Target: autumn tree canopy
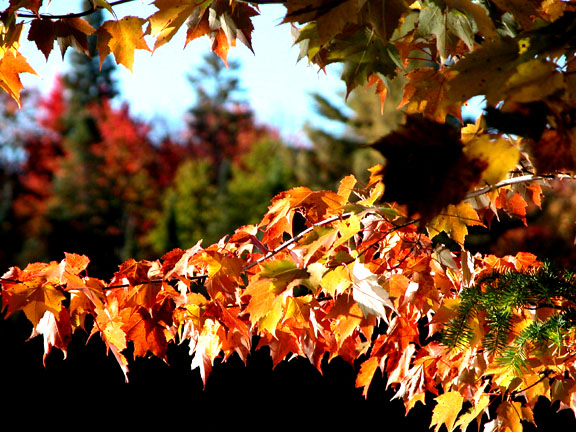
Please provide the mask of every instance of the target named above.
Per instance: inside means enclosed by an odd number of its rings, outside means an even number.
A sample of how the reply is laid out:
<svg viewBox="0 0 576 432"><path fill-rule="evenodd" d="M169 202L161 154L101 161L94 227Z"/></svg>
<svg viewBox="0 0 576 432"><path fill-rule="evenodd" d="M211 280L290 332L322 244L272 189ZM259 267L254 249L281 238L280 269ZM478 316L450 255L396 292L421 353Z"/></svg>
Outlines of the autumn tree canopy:
<svg viewBox="0 0 576 432"><path fill-rule="evenodd" d="M128 379L130 360L125 354L130 345L136 357L153 355L166 360L168 344L189 343L192 367L199 369L205 384L216 359L236 355L245 361L253 349L269 346L274 365L293 355L305 357L318 369L323 359L339 357L352 364L360 363L356 384L366 395L375 373L380 370L408 411L431 394L435 400L431 427L463 430L475 422L487 424L487 430L518 431L533 419L533 409L540 396L576 412L576 306L574 274L568 269L558 269L530 251L505 256L483 255L469 248L467 238L471 229L489 229L501 218L515 218L527 225L528 209L542 206L542 187L551 179L569 180L576 167L575 91L576 4L568 0L435 0L286 0L284 23L296 33L301 57L320 68L339 62L348 93L365 86L378 95L384 108L388 100L401 100L395 108L405 113L398 128L368 144L383 155L385 162L370 168L366 184L345 172L336 191L297 187L277 194L258 224L242 226L212 245L199 243L168 251L159 260L126 260L108 281L90 277L89 257L65 250L61 262L31 263L23 269L12 267L1 277L2 299L6 317L22 310L45 343L45 358L54 347L64 352L76 330L100 336ZM25 35L47 57L57 43L62 54L71 49L88 55L87 35L96 35L100 65L110 56L129 70L133 68L135 50L160 50L182 27L188 43L205 36L226 65L229 49L239 41L251 49L252 21L267 1L204 0L155 0L156 13L140 17L138 1L92 1L94 7L107 9L111 17L95 27L86 20L94 8L59 16L44 14L42 0L12 0L1 16L0 87L20 104L21 74L35 71L19 51L19 39ZM473 124L463 124L461 109L475 95L486 100L486 112ZM129 14L117 18L114 8L122 3Z"/></svg>

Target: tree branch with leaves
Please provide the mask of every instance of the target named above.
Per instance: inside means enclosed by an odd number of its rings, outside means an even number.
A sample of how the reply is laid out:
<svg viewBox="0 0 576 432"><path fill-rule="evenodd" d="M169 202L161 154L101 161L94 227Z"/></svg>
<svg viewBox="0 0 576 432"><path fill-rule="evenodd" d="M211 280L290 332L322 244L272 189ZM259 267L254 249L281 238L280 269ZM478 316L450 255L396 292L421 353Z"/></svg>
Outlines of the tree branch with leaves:
<svg viewBox="0 0 576 432"><path fill-rule="evenodd" d="M216 359L237 355L246 362L256 335L259 347L269 346L274 366L291 355L306 357L318 369L323 358L340 357L352 364L362 358L356 384L366 394L376 371L381 370L409 411L430 392L436 400L431 426L465 430L474 421L486 421L490 430L521 430L523 422L533 422L532 411L540 396L576 412L576 392L573 275L569 272L557 279L541 259L528 251L500 257L470 252L467 242L470 227L488 227L504 214L528 224L527 207L541 207L543 179L571 178L576 165L574 107L575 93L575 3L561 0L519 2L455 0L436 1L286 0L284 23L293 26L302 58L322 69L333 63L341 64L348 93L367 86L385 103L395 79L404 79L400 107L406 117L397 129L371 144L387 161L370 169L368 185L345 173L336 193L299 187L277 194L259 224L244 226L212 245L172 250L156 261L125 261L108 282L88 275L88 257L68 252L62 261L11 268L2 278L2 300L7 316L22 311L45 341L46 357L54 347L65 352L72 333L83 330L101 337L129 379L128 346L137 358L151 353L165 360L169 343L189 343L193 363L206 383ZM153 15L140 17L138 5L131 5L130 15L117 19L112 8L126 2L94 2L114 15L95 29L82 18L88 11L58 17L41 13L42 0L12 1L1 16L0 87L20 103L20 74L35 72L18 50L24 26L29 26L28 37L47 58L57 41L63 54L70 48L87 54L87 35L95 34L101 63L108 56L132 70L135 49L158 50L186 25L186 44L206 35L213 49L226 64L229 49L239 40L251 49L252 20L265 2L156 0ZM485 97L487 111L473 124L464 124L461 109L475 95ZM494 420L483 417L490 404L497 404ZM301 220L306 228L299 234L292 232ZM144 36L154 40L151 49Z"/></svg>

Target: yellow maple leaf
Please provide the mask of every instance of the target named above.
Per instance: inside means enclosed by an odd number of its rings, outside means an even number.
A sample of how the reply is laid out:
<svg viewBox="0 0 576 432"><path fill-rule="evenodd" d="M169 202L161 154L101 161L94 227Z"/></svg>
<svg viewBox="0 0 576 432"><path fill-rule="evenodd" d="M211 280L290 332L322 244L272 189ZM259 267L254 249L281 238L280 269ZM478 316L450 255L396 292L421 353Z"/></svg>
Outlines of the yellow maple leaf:
<svg viewBox="0 0 576 432"><path fill-rule="evenodd" d="M187 19L194 13L202 13L211 2L210 1L198 2L192 2L189 0L156 0L153 5L159 10L148 18L150 25L150 34L156 38L154 50L170 41Z"/></svg>
<svg viewBox="0 0 576 432"><path fill-rule="evenodd" d="M558 71L555 63L545 61L538 59L534 59L518 65L514 74L510 76L502 90L509 95L507 103L515 102L520 103L526 103L543 100L544 98L564 89L565 85L564 81L563 74Z"/></svg>
<svg viewBox="0 0 576 432"><path fill-rule="evenodd" d="M480 394L477 401L475 401L474 405L465 413L460 416L454 427L459 427L462 432L466 431L470 423L475 420L479 423L483 414L485 410L490 404L490 397L486 394Z"/></svg>
<svg viewBox="0 0 576 432"><path fill-rule="evenodd" d="M322 277L320 284L323 292L330 296L334 297L341 294L345 291L351 286L352 282L350 278L350 272L348 268L343 266L339 266L332 269L325 273Z"/></svg>
<svg viewBox="0 0 576 432"><path fill-rule="evenodd" d="M449 236L459 244L463 246L465 238L468 233L467 227L475 225L484 226L476 211L469 202L462 202L457 205L450 205L440 214L433 219L429 224L427 228L431 238L445 231Z"/></svg>
<svg viewBox="0 0 576 432"><path fill-rule="evenodd" d="M486 166L481 175L481 180L489 185L493 185L504 179L508 173L516 167L520 157L520 151L513 143L506 139L501 137L494 140L489 135L485 134L474 137L465 144L464 152L469 159L477 159L483 162Z"/></svg>
<svg viewBox="0 0 576 432"><path fill-rule="evenodd" d="M11 304L9 304L9 313L11 313L10 306L21 304L21 308L30 322L35 327L47 311L51 312L57 315L60 311L62 307L62 303L65 299L65 295L53 285L38 278L22 284L18 284L10 293Z"/></svg>
<svg viewBox="0 0 576 432"><path fill-rule="evenodd" d="M513 402L503 401L498 407L496 412L498 417L492 421L499 425L499 430L507 432L523 432L523 426L520 420L525 420L523 413L522 404L519 402ZM486 429L490 430L487 424Z"/></svg>
<svg viewBox="0 0 576 432"><path fill-rule="evenodd" d="M455 391L451 391L438 396L436 399L437 404L434 408L430 427L435 426L435 432L439 432L438 431L443 423L449 432L453 430L456 419L462 407L464 399L460 393Z"/></svg>
<svg viewBox="0 0 576 432"><path fill-rule="evenodd" d="M146 21L141 18L132 16L128 16L118 21L113 20L105 22L97 31L98 39L97 45L100 56L100 65L101 67L106 57L112 52L117 63L125 66L128 70L132 71L134 59L134 53L136 49L150 50L144 39L144 35L142 27Z"/></svg>

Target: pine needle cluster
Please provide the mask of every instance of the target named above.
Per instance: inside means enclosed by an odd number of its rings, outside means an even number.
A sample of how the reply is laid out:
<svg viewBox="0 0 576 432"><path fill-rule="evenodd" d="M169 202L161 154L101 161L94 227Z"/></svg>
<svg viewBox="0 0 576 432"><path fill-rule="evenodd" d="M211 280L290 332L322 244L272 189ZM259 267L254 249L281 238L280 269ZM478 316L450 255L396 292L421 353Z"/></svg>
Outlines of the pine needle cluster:
<svg viewBox="0 0 576 432"><path fill-rule="evenodd" d="M555 269L550 263L546 263L536 270L529 272L506 271L501 273L495 272L478 280L476 284L462 290L456 316L450 320L442 335L442 341L449 349L463 349L481 341L485 350L497 356L499 363L521 370L526 366L526 362L530 355L541 355L553 352L557 354L563 349L568 338L574 335L576 328L576 282L573 271ZM537 313L545 308L547 313ZM525 325L518 325L521 321Z"/></svg>

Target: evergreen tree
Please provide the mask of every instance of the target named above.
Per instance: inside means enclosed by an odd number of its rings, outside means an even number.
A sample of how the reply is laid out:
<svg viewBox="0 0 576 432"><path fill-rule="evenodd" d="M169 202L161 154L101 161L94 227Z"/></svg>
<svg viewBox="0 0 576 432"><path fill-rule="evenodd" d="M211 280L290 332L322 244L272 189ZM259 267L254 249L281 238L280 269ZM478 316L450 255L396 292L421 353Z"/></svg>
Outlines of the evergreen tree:
<svg viewBox="0 0 576 432"><path fill-rule="evenodd" d="M190 154L194 157L208 159L213 166L213 180L222 188L230 176L230 164L238 161L242 154L246 153L254 141L265 133L265 128L259 127L255 124L254 114L247 104L242 102L239 98L241 91L237 74L239 66L237 62L230 61L227 69L223 64L220 58L213 53L209 53L204 58L204 62L195 73L188 77L197 94L197 100L193 107L188 111L185 135L185 144Z"/></svg>
<svg viewBox="0 0 576 432"><path fill-rule="evenodd" d="M162 209L156 216L156 224L149 236L150 241L157 253L163 253L176 247L188 248L201 239L207 244L215 242L239 226L255 222L262 217L272 197L277 193L293 185L294 151L282 143L273 131L256 123L251 108L239 99L240 91L239 82L236 75L239 65L229 61L229 69L225 68L220 58L213 54L205 56L204 62L189 79L197 93L197 101L188 112L184 143L180 149L174 147L169 143L164 147L171 156L166 157L174 161L174 154L180 154L180 164L172 169L176 173L171 185L163 192Z"/></svg>
<svg viewBox="0 0 576 432"><path fill-rule="evenodd" d="M113 110L109 100L118 94L114 77L115 65L107 59L101 70L94 38L89 40L91 57L73 51L70 59L71 67L44 102L41 122L43 129L40 135L28 139L28 164L38 160L51 164L44 173L44 182L34 182L43 186L42 202L34 206L43 228L31 231L21 254L21 260L59 259L63 251L91 254L99 264L93 270L99 274L109 274L117 269L117 263L132 257L146 257L147 251L142 235L150 227L151 209L158 207L158 187L153 174L158 172L159 161L153 144L149 138L149 126L132 119L127 107ZM101 10L89 16L92 25L98 26L103 19ZM58 150L50 159L44 150L51 146ZM27 169L27 178L33 180Z"/></svg>

